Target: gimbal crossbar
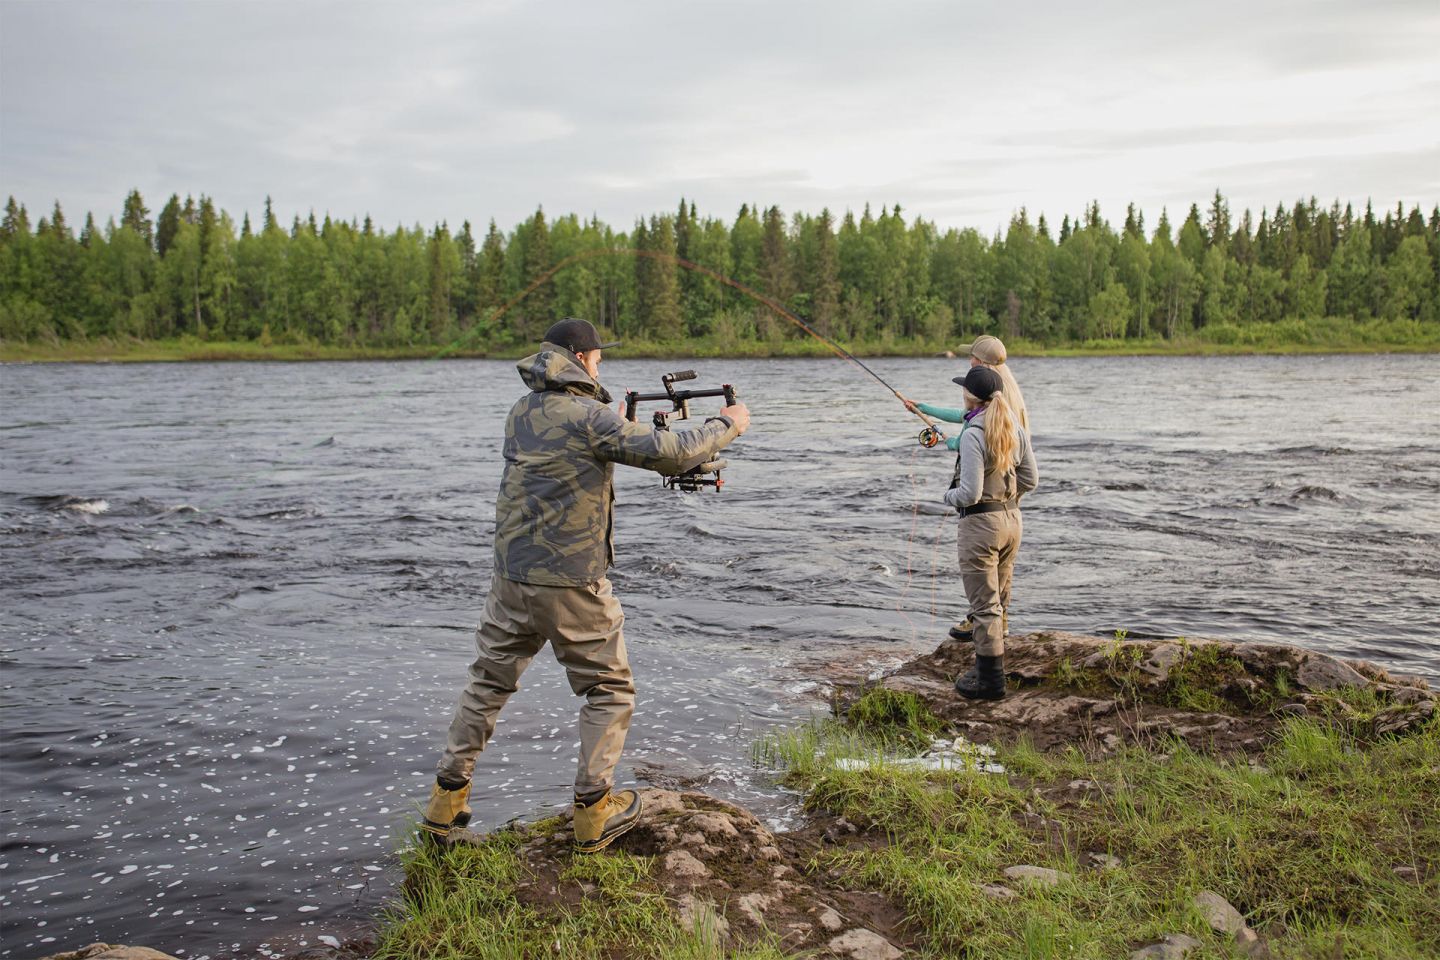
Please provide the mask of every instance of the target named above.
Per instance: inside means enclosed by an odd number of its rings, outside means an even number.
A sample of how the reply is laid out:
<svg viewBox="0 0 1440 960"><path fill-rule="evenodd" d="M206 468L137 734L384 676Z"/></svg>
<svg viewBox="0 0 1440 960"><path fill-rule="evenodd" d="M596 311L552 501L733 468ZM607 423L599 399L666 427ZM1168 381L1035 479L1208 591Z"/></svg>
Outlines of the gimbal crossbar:
<svg viewBox="0 0 1440 960"><path fill-rule="evenodd" d="M673 409L669 411L654 411L653 423L656 430L669 430L670 419L684 420L690 417L690 400L700 398L723 397L726 406L735 405L736 392L731 384L724 384L719 389L676 390L673 384L695 379L697 375L693 369L665 374L661 377L664 393L641 393L628 390L625 395L625 418L634 423L637 419L638 403L653 401L668 401ZM663 486L687 492L694 492L706 486L719 490L724 484L719 472L728 464L723 459L701 464L678 475L662 477Z"/></svg>

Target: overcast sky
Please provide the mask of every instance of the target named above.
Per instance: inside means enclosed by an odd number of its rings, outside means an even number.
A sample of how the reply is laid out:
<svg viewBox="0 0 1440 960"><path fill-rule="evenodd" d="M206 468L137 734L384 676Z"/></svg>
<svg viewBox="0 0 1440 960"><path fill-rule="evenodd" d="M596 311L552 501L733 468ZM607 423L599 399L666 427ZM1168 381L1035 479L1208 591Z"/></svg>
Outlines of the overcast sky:
<svg viewBox="0 0 1440 960"><path fill-rule="evenodd" d="M1133 199L1153 226L1163 204L1181 212L1221 188L1237 211L1307 197L1434 206L1440 192L1440 0L1210 0L808 3L586 2L180 2L0 0L0 186L40 216L58 199L77 228L86 210L117 217L126 191L137 186L154 212L172 192L210 195L238 219L273 196L277 212L374 218L383 225L495 220L507 229L542 204L550 215L577 211L628 230L636 216L673 209L681 195L729 222L742 202L814 212L896 204L942 225L995 230L1022 205L1058 220L1094 198L1115 222Z"/></svg>

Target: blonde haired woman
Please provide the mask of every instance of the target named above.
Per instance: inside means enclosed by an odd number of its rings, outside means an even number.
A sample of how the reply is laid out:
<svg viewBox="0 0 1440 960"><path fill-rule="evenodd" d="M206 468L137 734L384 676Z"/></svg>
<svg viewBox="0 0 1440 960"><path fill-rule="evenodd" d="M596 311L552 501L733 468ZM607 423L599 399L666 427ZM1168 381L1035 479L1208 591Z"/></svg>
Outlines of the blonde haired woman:
<svg viewBox="0 0 1440 960"><path fill-rule="evenodd" d="M1032 429L1023 395L1007 362L1007 351L1001 339L990 335L981 335L967 349L971 369L982 367L991 369L1000 376L1007 404L1028 437ZM967 410L958 409L912 401L902 396L902 400L910 411L922 413L933 419L964 424ZM951 638L967 643L973 639L973 621L968 617L963 621L953 625L948 632ZM959 436L946 439L946 448L958 451ZM1001 628L1008 629L1008 617ZM956 378L955 382L960 383L962 378Z"/></svg>
<svg viewBox="0 0 1440 960"><path fill-rule="evenodd" d="M962 581L969 604L969 617L976 654L975 667L955 681L956 691L970 699L1000 700L1006 694L1003 661L1006 624L1013 568L1022 533L1020 498L1035 488L1039 479L1029 437L1006 396L1004 380L994 368L975 365L964 377L953 380L962 386L966 411L957 441L958 455L953 480L944 500L959 512L959 557Z"/></svg>

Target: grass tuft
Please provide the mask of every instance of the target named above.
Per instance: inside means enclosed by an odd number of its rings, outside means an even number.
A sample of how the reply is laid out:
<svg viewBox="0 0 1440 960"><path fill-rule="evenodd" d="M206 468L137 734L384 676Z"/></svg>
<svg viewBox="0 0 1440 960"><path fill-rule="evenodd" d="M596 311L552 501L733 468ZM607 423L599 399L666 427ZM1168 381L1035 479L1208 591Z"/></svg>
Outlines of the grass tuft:
<svg viewBox="0 0 1440 960"><path fill-rule="evenodd" d="M858 732L876 737L885 743L900 742L915 744L927 744L944 727L944 723L932 713L921 699L912 693L895 691L884 688L876 688L867 692L845 711L845 717Z"/></svg>

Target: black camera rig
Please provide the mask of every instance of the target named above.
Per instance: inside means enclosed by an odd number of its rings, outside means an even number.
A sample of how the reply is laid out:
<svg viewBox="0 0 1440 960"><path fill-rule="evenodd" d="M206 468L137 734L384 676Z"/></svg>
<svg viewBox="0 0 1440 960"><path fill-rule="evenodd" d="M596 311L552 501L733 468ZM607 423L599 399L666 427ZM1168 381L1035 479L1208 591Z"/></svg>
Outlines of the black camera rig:
<svg viewBox="0 0 1440 960"><path fill-rule="evenodd" d="M661 377L664 393L641 393L634 391L625 391L625 419L636 422L638 403L650 401L667 401L673 406L670 411L656 410L653 415L653 423L656 430L670 430L670 419L683 420L690 418L690 400L700 398L723 397L726 407L736 403L736 393L732 385L724 384L719 389L675 390L674 383L696 379L697 375L693 369L665 374ZM678 475L662 477L663 487L689 492L708 486L718 491L725 484L719 472L728 465L724 459L705 462Z"/></svg>

